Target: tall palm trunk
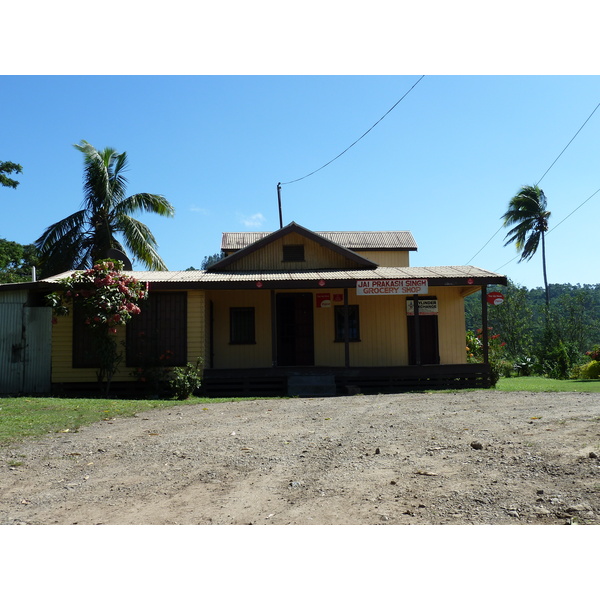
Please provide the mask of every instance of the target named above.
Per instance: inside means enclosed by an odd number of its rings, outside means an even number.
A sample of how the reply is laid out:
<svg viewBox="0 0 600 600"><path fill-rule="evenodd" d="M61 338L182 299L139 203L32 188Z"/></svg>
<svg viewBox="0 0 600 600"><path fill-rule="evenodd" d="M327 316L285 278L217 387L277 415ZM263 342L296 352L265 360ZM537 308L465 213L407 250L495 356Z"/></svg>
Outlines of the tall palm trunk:
<svg viewBox="0 0 600 600"><path fill-rule="evenodd" d="M546 308L549 309L549 290L547 277L546 264L545 241L545 237L543 229L541 232L542 252L543 273L545 289Z"/></svg>

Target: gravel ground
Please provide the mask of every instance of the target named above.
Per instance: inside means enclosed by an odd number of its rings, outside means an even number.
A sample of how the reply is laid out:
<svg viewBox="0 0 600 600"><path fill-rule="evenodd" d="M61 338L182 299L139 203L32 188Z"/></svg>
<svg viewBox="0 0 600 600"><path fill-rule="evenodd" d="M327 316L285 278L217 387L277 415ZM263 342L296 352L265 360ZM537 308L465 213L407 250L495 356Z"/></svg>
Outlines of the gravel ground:
<svg viewBox="0 0 600 600"><path fill-rule="evenodd" d="M82 429L0 448L0 524L278 524L401 524L600 524L600 394L570 393L510 393L487 390L470 392L260 400L168 408L101 422Z"/></svg>

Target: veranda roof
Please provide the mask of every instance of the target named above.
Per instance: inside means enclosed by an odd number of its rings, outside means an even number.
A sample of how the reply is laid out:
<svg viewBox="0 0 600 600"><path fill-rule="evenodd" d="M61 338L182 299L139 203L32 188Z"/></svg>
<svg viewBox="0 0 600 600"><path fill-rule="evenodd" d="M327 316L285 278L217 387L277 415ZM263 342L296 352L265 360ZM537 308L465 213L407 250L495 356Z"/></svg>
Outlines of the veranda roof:
<svg viewBox="0 0 600 600"><path fill-rule="evenodd" d="M473 266L437 266L433 267L378 267L374 269L341 270L335 269L327 269L311 271L294 271L280 270L276 271L210 272L197 270L191 271L126 271L127 274L143 282L148 282L152 289L221 289L254 288L259 281L267 289L287 288L354 287L356 280L379 279L427 279L430 286L476 286L496 284L507 285L507 280L505 276ZM52 285L74 272L70 271L43 280L39 282Z"/></svg>

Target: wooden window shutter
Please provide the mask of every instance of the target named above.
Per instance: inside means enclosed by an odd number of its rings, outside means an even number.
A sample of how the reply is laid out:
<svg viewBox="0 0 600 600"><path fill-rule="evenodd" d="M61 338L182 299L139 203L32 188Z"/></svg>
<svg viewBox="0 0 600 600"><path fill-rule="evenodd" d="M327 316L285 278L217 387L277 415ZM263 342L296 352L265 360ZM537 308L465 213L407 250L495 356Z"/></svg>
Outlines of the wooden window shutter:
<svg viewBox="0 0 600 600"><path fill-rule="evenodd" d="M141 313L133 317L127 326L126 345L126 366L148 367L157 366L179 366L187 363L187 292L158 292L150 294L148 298L141 306Z"/></svg>

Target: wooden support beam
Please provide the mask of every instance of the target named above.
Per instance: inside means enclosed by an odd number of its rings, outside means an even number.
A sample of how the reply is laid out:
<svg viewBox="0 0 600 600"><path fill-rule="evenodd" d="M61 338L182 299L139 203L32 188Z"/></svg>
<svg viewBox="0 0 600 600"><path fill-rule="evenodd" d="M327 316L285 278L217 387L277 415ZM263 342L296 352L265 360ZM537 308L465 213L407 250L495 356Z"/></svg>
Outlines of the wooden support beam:
<svg viewBox="0 0 600 600"><path fill-rule="evenodd" d="M489 341L488 318L487 288L484 284L481 288L481 300L482 322L482 332L483 354L484 363L489 365Z"/></svg>

